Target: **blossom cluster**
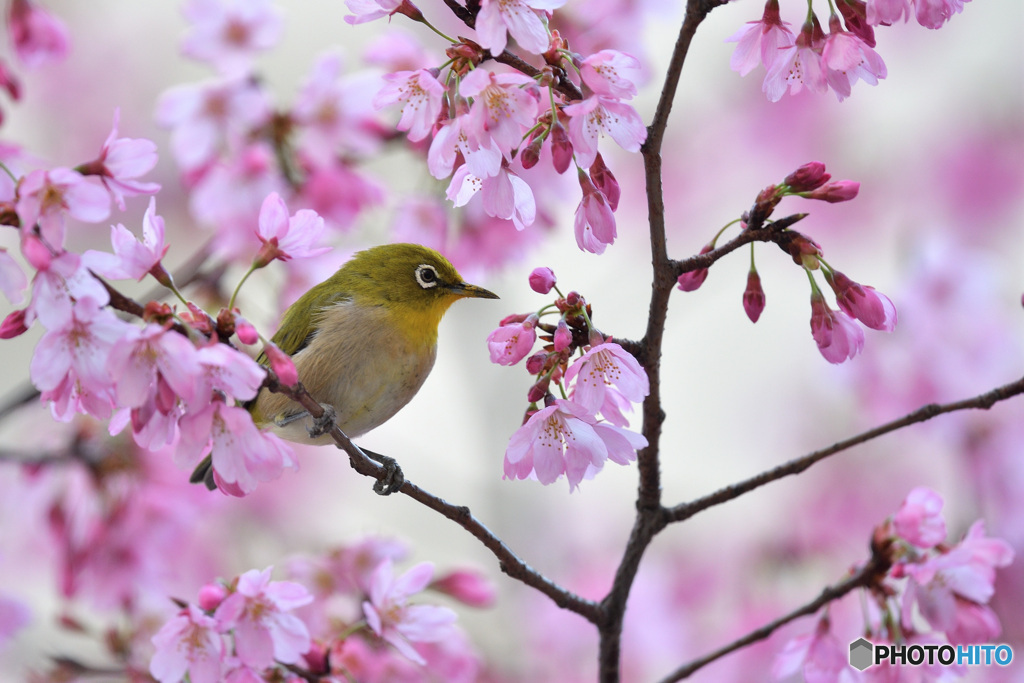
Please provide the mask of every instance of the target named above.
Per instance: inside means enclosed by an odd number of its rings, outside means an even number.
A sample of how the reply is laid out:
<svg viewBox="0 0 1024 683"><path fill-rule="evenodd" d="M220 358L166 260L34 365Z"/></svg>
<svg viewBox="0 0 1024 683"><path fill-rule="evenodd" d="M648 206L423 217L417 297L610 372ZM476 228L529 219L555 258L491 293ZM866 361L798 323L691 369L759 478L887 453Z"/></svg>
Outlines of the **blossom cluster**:
<svg viewBox="0 0 1024 683"><path fill-rule="evenodd" d="M855 282L825 262L820 245L804 235L787 227L778 234L777 242L807 274L811 288L811 332L819 351L826 360L835 364L851 359L863 349L865 334L855 320L872 329L891 332L897 324L897 312L891 300L870 286ZM833 181L821 162L809 162L790 174L780 183L765 188L758 196L752 209L738 221L745 230L749 224L765 224L784 196L797 196L834 203L853 199L859 191L859 183L847 180ZM742 298L743 307L750 320L756 323L765 308L766 298L754 260L753 243L751 249L751 264ZM703 267L683 272L676 281L681 291L696 291L708 277L709 268ZM834 293L839 310L830 307L812 274L819 269L825 280ZM700 251L706 255L714 249L718 240L730 223L723 228Z"/></svg>
<svg viewBox="0 0 1024 683"><path fill-rule="evenodd" d="M575 165L582 198L576 212L576 235L579 248L599 254L616 239L615 211L619 196L619 185L599 155L599 139L606 134L626 151L637 152L646 138L646 129L637 111L627 102L635 95L640 63L633 55L607 48L586 56L573 52L557 30L549 30L549 11L563 5L563 1L517 0L513 2L482 2L475 22L476 40L460 39L447 48L447 74L428 66L389 73L374 102L375 106L402 105L398 126L414 144L430 138L427 166L434 178L449 179L447 196L457 208L466 205L477 195L487 216L511 221L519 231L534 223L537 213L536 190L550 181L541 172L562 174ZM510 35L525 52L544 57L544 68L528 73L487 68L483 63L504 52ZM426 24L426 18L408 2L349 2L355 23L399 12Z"/></svg>
<svg viewBox="0 0 1024 683"><path fill-rule="evenodd" d="M111 200L123 208L127 197L156 194L160 185L140 180L157 163L156 145L149 140L119 137L116 112L113 129L95 159L73 168L34 169L23 173L0 203L6 223L20 232L21 255L35 271L30 284L16 261L4 251L0 263L4 294L18 306L28 296L28 305L9 314L0 326L2 338L16 337L38 322L45 330L30 363L30 377L57 420L69 421L78 413L109 421L112 434L129 427L137 444L152 451L173 445L179 466L191 467L210 454L217 482L225 491L241 496L297 464L291 451L277 436L257 428L248 412L237 403L255 398L267 374L249 355L226 343L234 332L243 343L256 343L259 335L229 306L215 320L179 292L162 262L167 250L164 222L152 197L143 220L141 240L121 223L110 228L113 253L92 250L79 254L65 249L67 220L99 222L109 218ZM308 208L290 215L282 199L273 192L264 200L255 226L251 226L253 270L274 261L316 256L325 250L317 245L323 231L323 219ZM141 280L150 274L187 305L180 315L170 305L152 301L133 310L107 280ZM268 348L269 362L286 382L295 373L290 360ZM119 318L114 308L128 310L143 319L142 327Z"/></svg>
<svg viewBox="0 0 1024 683"><path fill-rule="evenodd" d="M874 27L891 24L914 16L920 25L933 29L939 29L970 0L839 0L829 4L828 34L824 31L809 1L807 16L798 34L794 36L789 23L781 20L779 0L767 0L762 17L759 21L749 22L726 41L738 43L730 62L732 69L744 76L762 63L767 71L762 88L768 99L775 102L788 92L794 95L803 91L819 94L831 89L840 101L850 96L853 85L860 81L875 85L887 75L886 65L875 50Z"/></svg>
<svg viewBox="0 0 1024 683"><path fill-rule="evenodd" d="M326 679L378 681L406 673L401 680L419 680L419 667L427 664L432 675L452 674L451 680L465 680L479 665L454 624L456 615L450 608L409 602L425 590L446 594L470 606L486 606L493 600L493 589L476 573L459 569L435 580L433 564L423 561L397 576L393 564L406 553L398 543L372 538L352 546L339 548L321 557L295 559L289 568L294 581L271 581L271 569L248 571L231 581L210 583L201 588L196 602L186 604L151 638L155 649L148 671L161 683L178 683L186 678L193 683L225 681Z"/></svg>
<svg viewBox="0 0 1024 683"><path fill-rule="evenodd" d="M526 370L537 378L528 393L529 406L522 426L511 436L504 458L505 477L515 479L535 478L547 486L565 474L571 490L600 471L607 459L624 466L635 459L637 450L648 445L644 436L626 428L629 423L623 412L644 399L650 391L646 373L633 356L594 327L590 321L590 306L581 295L573 291L563 297L556 287L556 279L550 268L537 268L529 276L530 287L545 295L553 289L559 294L557 300L534 313L507 316L487 339L492 362L511 366L526 358ZM540 330L546 343L540 351L532 353ZM541 317L549 314L558 316L557 324L541 323ZM554 386L562 397L557 399L551 392Z"/></svg>
<svg viewBox="0 0 1024 683"><path fill-rule="evenodd" d="M955 645L989 642L1001 633L1000 620L987 604L993 595L996 569L1008 566L1015 556L1011 547L1005 540L986 536L982 519L975 522L957 543L946 543L947 530L942 511L944 500L936 493L924 486L911 490L897 512L874 530L872 541L873 552L885 563L886 571L865 588L865 632L838 637L833 631L827 610L819 618L814 632L792 639L777 656L773 668L776 678L784 678L800 670L810 680L839 681L841 672L848 672L847 643L857 635L868 637L873 643ZM897 680L900 672L889 670L894 665L885 664L871 673L879 680ZM946 675L957 673L955 667L944 671Z"/></svg>

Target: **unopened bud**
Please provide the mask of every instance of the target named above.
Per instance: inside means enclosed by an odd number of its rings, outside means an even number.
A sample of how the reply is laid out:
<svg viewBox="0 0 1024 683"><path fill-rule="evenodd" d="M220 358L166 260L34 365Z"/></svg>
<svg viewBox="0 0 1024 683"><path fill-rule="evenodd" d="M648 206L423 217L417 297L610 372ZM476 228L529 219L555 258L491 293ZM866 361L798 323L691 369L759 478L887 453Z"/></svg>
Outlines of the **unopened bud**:
<svg viewBox="0 0 1024 683"><path fill-rule="evenodd" d="M198 596L198 604L205 611L210 612L215 611L227 595L227 591L223 585L216 583L210 583L201 587Z"/></svg>
<svg viewBox="0 0 1024 683"><path fill-rule="evenodd" d="M748 274L747 285L742 297L743 307L748 317L752 323L756 323L764 309L766 301L758 272L752 268Z"/></svg>
<svg viewBox="0 0 1024 683"><path fill-rule="evenodd" d="M808 162L786 177L783 182L793 192L803 192L813 190L821 186L831 178L831 175L825 172L825 165L820 162Z"/></svg>
<svg viewBox="0 0 1024 683"><path fill-rule="evenodd" d="M297 371L291 357L282 351L274 342L269 342L265 345L264 350L271 367L281 383L286 386L294 386L298 381Z"/></svg>
<svg viewBox="0 0 1024 683"><path fill-rule="evenodd" d="M553 337L554 351L560 352L568 348L572 341L572 334L564 318L561 318L558 323Z"/></svg>
<svg viewBox="0 0 1024 683"><path fill-rule="evenodd" d="M530 374L536 375L543 371L545 365L546 365L548 354L542 351L531 356L526 360L525 365L527 372Z"/></svg>
<svg viewBox="0 0 1024 683"><path fill-rule="evenodd" d="M556 277L551 269L547 267L540 267L533 270L529 277L529 284L534 291L541 294L545 294L549 293L557 281Z"/></svg>
<svg viewBox="0 0 1024 683"><path fill-rule="evenodd" d="M519 159L524 169L529 169L535 166L539 162L540 152L544 141L538 136L531 141L526 147L521 149L519 153Z"/></svg>
<svg viewBox="0 0 1024 683"><path fill-rule="evenodd" d="M556 171L560 174L564 173L569 167L572 161L573 155L573 147L567 132L560 122L556 121L551 128L551 138L553 165Z"/></svg>

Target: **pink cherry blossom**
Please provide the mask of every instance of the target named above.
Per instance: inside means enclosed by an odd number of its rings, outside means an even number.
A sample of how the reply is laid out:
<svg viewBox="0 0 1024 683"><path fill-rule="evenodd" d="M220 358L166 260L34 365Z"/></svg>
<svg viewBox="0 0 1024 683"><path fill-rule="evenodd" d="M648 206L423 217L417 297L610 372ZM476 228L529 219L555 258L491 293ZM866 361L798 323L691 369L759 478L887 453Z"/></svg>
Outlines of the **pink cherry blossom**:
<svg viewBox="0 0 1024 683"><path fill-rule="evenodd" d="M647 131L640 116L631 105L596 94L579 102L565 106L562 111L570 117L569 132L578 164L585 169L593 164L597 155L599 138L602 133L607 134L626 151L637 153L646 139Z"/></svg>
<svg viewBox="0 0 1024 683"><path fill-rule="evenodd" d="M155 213L155 198L151 198L143 220L143 240L139 241L134 234L121 224L111 227L111 238L114 254L94 251L87 252L87 259L91 268L99 274L112 279L131 279L140 280L147 274L158 268L157 275L162 271L161 261L169 247L165 242L165 227L163 218Z"/></svg>
<svg viewBox="0 0 1024 683"><path fill-rule="evenodd" d="M812 315L810 321L812 335L823 357L831 363L838 364L854 357L863 349L864 339L863 331L845 312L831 310L820 293L814 292L811 298Z"/></svg>
<svg viewBox="0 0 1024 683"><path fill-rule="evenodd" d="M22 231L29 230L38 222L42 236L53 250L61 248L64 242L64 222L65 214L82 221L94 223L104 221L110 214L110 197L101 185L68 168L56 168L49 171L35 170L22 177L18 185L16 209L22 222Z"/></svg>
<svg viewBox="0 0 1024 683"><path fill-rule="evenodd" d="M800 193L800 196L810 199L822 200L831 203L836 203L850 200L856 197L859 191L860 183L855 181L845 180L828 183L812 191L808 192Z"/></svg>
<svg viewBox="0 0 1024 683"><path fill-rule="evenodd" d="M535 326L538 320L534 313L521 322L510 322L495 329L487 338L491 361L498 364L508 366L516 364L530 353L536 340Z"/></svg>
<svg viewBox="0 0 1024 683"><path fill-rule="evenodd" d="M69 36L65 23L39 7L29 0L12 0L9 7L8 20L8 29L15 52L19 60L28 67L34 67L53 62L62 61L69 53Z"/></svg>
<svg viewBox="0 0 1024 683"><path fill-rule="evenodd" d="M112 312L93 299L86 297L78 300L63 323L50 328L37 345L30 363L30 375L33 382L42 392L41 400L52 402L56 418L69 420L75 411L91 414L102 419L109 416L113 402L114 380L105 366L113 345L133 327L117 318Z"/></svg>
<svg viewBox="0 0 1024 683"><path fill-rule="evenodd" d="M120 109L115 109L113 127L102 147L99 157L93 161L78 167L82 173L97 176L110 193L121 210L125 210L124 197L146 194L154 194L159 191L161 186L157 183L140 182L136 179L152 170L158 161L157 148L155 143L147 139L118 138Z"/></svg>
<svg viewBox="0 0 1024 683"><path fill-rule="evenodd" d="M758 272L752 268L748 273L748 278L746 288L744 291L742 299L744 310L751 322L756 323L764 309L766 301Z"/></svg>
<svg viewBox="0 0 1024 683"><path fill-rule="evenodd" d="M603 253L609 244L613 244L617 236L615 216L607 198L593 183L587 174L580 169L578 176L583 195L574 215L574 233L578 247L582 250L598 254Z"/></svg>
<svg viewBox="0 0 1024 683"><path fill-rule="evenodd" d="M429 589L448 595L466 605L483 608L492 606L496 599L496 589L493 583L481 572L465 569L451 571L443 576L432 581L429 585Z"/></svg>
<svg viewBox="0 0 1024 683"><path fill-rule="evenodd" d="M828 618L821 618L818 623L814 632L791 639L776 656L772 666L772 675L777 680L786 679L799 671L802 675L802 680L812 683L838 682L842 671L848 670L849 664L843 646L832 632Z"/></svg>
<svg viewBox="0 0 1024 683"><path fill-rule="evenodd" d="M38 271L32 281L32 300L26 312L26 322L30 324L37 319L46 327L50 329L63 326L68 320L76 301L87 297L104 306L109 300L109 293L90 271L89 258L70 252L64 252L54 257L37 236L29 235L22 240L22 251L28 261Z"/></svg>
<svg viewBox="0 0 1024 683"><path fill-rule="evenodd" d="M522 230L533 223L536 217L536 204L532 189L523 179L509 170L507 165L502 164L497 173L492 177L479 178L471 173L467 164L463 164L454 173L446 194L456 207L465 206L478 192L482 199L482 206L487 215L504 220L511 220L517 230Z"/></svg>
<svg viewBox="0 0 1024 683"><path fill-rule="evenodd" d="M242 76L173 87L162 93L157 104L156 117L158 124L171 129L171 148L175 159L184 172L194 171L212 161L225 144L235 145L253 130L268 121L272 111L266 92L250 79Z"/></svg>
<svg viewBox="0 0 1024 683"><path fill-rule="evenodd" d="M787 186L791 192L805 192L813 190L823 185L832 177L826 170L824 163L813 161L804 164L795 171L787 176L783 181L783 185Z"/></svg>
<svg viewBox="0 0 1024 683"><path fill-rule="evenodd" d="M910 492L893 518L893 522L896 533L905 540L921 548L932 548L946 539L946 524L941 512L943 505L943 500L937 493L925 487L917 487Z"/></svg>
<svg viewBox="0 0 1024 683"><path fill-rule="evenodd" d="M761 21L746 23L741 29L727 39L726 42L738 42L730 61L730 67L742 76L746 75L760 63L770 70L784 50L791 47L795 40L788 23L781 21L778 0L771 0L766 4Z"/></svg>
<svg viewBox="0 0 1024 683"><path fill-rule="evenodd" d="M964 2L970 0L914 0L915 16L919 24L927 28L936 29L941 28L953 15L962 11Z"/></svg>
<svg viewBox="0 0 1024 683"><path fill-rule="evenodd" d="M346 7L354 14L344 16L345 21L353 25L367 22L395 14L404 9L406 14L413 13L418 10L407 0L345 0Z"/></svg>
<svg viewBox="0 0 1024 683"><path fill-rule="evenodd" d="M26 276L17 262L6 249L0 247L0 289L11 304L18 306L24 301L24 296L28 283Z"/></svg>
<svg viewBox="0 0 1024 683"><path fill-rule="evenodd" d="M565 4L565 0L482 0L475 26L479 38L478 43L494 55L498 55L505 50L509 33L513 37L521 48L534 54L542 54L548 50L549 42L547 27L535 10L554 10Z"/></svg>
<svg viewBox="0 0 1024 683"><path fill-rule="evenodd" d="M603 411L612 399L609 395L614 393L633 403L640 403L649 394L649 381L646 373L634 357L613 341L593 346L581 357L573 362L566 371L564 379L567 384L575 381L571 395L571 399L593 414L600 412L611 421L611 416ZM618 414L617 407L611 414Z"/></svg>
<svg viewBox="0 0 1024 683"><path fill-rule="evenodd" d="M424 664L426 660L417 652L411 643L441 641L447 637L456 618L455 613L448 608L428 605L407 605L408 598L427 587L433 575L433 564L426 562L415 565L395 579L391 559L386 559L378 565L373 574L367 600L362 605L365 618L373 632L396 648L400 653L416 663Z"/></svg>
<svg viewBox="0 0 1024 683"><path fill-rule="evenodd" d="M533 270L530 274L528 280L531 287L534 291L541 294L545 294L549 293L556 283L557 280L552 270L546 267L540 267Z"/></svg>
<svg viewBox="0 0 1024 683"><path fill-rule="evenodd" d="M806 22L791 46L780 50L777 58L769 69L762 86L762 90L770 101L777 102L788 91L792 96L806 89L812 93L824 93L828 88L819 48L814 43L812 32L821 32L815 21L814 25Z"/></svg>
<svg viewBox="0 0 1024 683"><path fill-rule="evenodd" d="M877 85L879 79L885 79L887 70L881 58L859 35L841 30L841 24L834 14L830 22L830 32L825 41L821 55L822 63L825 69L826 80L840 101L850 96L853 86L859 79L873 85Z"/></svg>
<svg viewBox="0 0 1024 683"><path fill-rule="evenodd" d="M851 280L839 271L826 271L826 279L836 294L837 304L846 314L861 321L867 327L881 331L891 332L897 324L897 313L893 303L887 296L876 291L873 287L862 285Z"/></svg>
<svg viewBox="0 0 1024 683"><path fill-rule="evenodd" d="M167 397L177 396L190 401L201 369L196 347L185 336L151 322L143 328L131 326L111 347L107 362L107 368L111 376L117 378L116 395L119 405L127 407L139 407L158 394Z"/></svg>
<svg viewBox="0 0 1024 683"><path fill-rule="evenodd" d="M866 13L868 25L892 25L902 19L909 20L911 12L911 0L866 0Z"/></svg>
<svg viewBox="0 0 1024 683"><path fill-rule="evenodd" d="M152 638L155 649L149 668L151 674L161 683L180 683L188 673L190 683L219 683L222 679L223 662L226 655L224 641L217 622L194 605L188 605L184 610L165 624Z"/></svg>
<svg viewBox="0 0 1024 683"><path fill-rule="evenodd" d="M486 135L483 144L475 138L467 116L457 116L440 127L432 140L428 153L428 168L434 177L440 179L450 176L460 154L469 173L478 178L494 176L501 170L502 153L493 139Z"/></svg>
<svg viewBox="0 0 1024 683"><path fill-rule="evenodd" d="M504 478L523 479L535 476L542 484L547 485L557 480L562 474L566 475L571 491L575 489L584 478L589 478L601 470L607 458L621 464L635 460L635 450L648 444L642 435L614 426L597 422L590 411L571 400L555 399L552 404L536 412L511 437L505 454L504 465Z"/></svg>
<svg viewBox="0 0 1024 683"><path fill-rule="evenodd" d="M222 392L231 398L244 401L255 397L266 376L266 371L249 356L224 344L214 343L198 349L197 356L203 371L201 376L196 380L195 401L189 403L189 410L194 411L206 406L210 401L214 390Z"/></svg>
<svg viewBox="0 0 1024 683"><path fill-rule="evenodd" d="M175 458L176 464L186 469L195 467L206 454L211 454L214 471L225 484L236 486L244 495L254 490L259 482L270 481L279 477L285 468L297 469L297 463L289 446L275 435L257 428L248 412L242 408L228 405L221 401L214 401L199 411L187 414L178 421L181 435Z"/></svg>
<svg viewBox="0 0 1024 683"><path fill-rule="evenodd" d="M314 211L302 208L289 218L287 206L282 198L275 192L267 196L260 209L257 234L263 246L255 260L256 264L262 266L275 259L285 261L295 258L305 258L317 256L330 251L330 247L313 247L320 240L324 231L324 220Z"/></svg>
<svg viewBox="0 0 1024 683"><path fill-rule="evenodd" d="M636 84L641 66L637 58L627 53L606 49L593 54L584 59L580 66L581 79L596 94L615 99L628 99L637 94Z"/></svg>
<svg viewBox="0 0 1024 683"><path fill-rule="evenodd" d="M466 134L481 147L487 147L486 140L490 136L506 158L510 157L511 150L519 146L525 133L535 124L538 110L538 91L532 78L520 73L493 73L481 67L472 71L461 80L459 87L460 95L474 99L465 126Z"/></svg>
<svg viewBox="0 0 1024 683"><path fill-rule="evenodd" d="M233 630L235 651L241 663L256 669L264 669L272 666L275 660L287 664L297 663L310 646L310 636L306 625L290 611L312 602L313 596L300 584L288 581L270 581L272 567L261 571L253 569L242 574L238 579L235 591L226 597L217 608L214 617L223 630Z"/></svg>
<svg viewBox="0 0 1024 683"><path fill-rule="evenodd" d="M189 0L182 9L190 26L182 42L182 54L195 59L211 63L222 73L233 74L248 71L255 53L271 48L277 43L282 29L282 11L269 0Z"/></svg>
<svg viewBox="0 0 1024 683"><path fill-rule="evenodd" d="M401 71L384 75L385 84L373 100L374 107L378 109L397 103L402 103L401 117L397 125L397 130L408 131L408 139L415 142L426 138L431 132L440 115L445 88L438 80L435 72L427 69L421 69L417 71Z"/></svg>

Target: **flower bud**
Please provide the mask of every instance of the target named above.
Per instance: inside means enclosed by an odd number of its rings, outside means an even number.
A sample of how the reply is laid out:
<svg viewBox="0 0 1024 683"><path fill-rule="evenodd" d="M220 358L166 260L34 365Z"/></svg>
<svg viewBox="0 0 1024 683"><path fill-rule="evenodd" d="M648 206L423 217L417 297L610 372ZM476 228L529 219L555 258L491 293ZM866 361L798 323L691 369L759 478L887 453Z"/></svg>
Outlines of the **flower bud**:
<svg viewBox="0 0 1024 683"><path fill-rule="evenodd" d="M19 336L28 329L25 323L25 315L26 311L23 309L12 311L0 324L0 339L10 339Z"/></svg>
<svg viewBox="0 0 1024 683"><path fill-rule="evenodd" d="M494 603L496 595L495 587L484 575L478 572L467 570L455 570L431 583L428 588L448 595L469 606L476 607L489 607Z"/></svg>
<svg viewBox="0 0 1024 683"><path fill-rule="evenodd" d="M554 351L560 352L568 348L572 341L572 335L564 318L561 318L558 323L553 337Z"/></svg>
<svg viewBox="0 0 1024 683"><path fill-rule="evenodd" d="M221 603L227 595L227 591L223 585L214 583L210 583L201 587L198 596L198 603L201 608L208 612L214 611Z"/></svg>
<svg viewBox="0 0 1024 683"><path fill-rule="evenodd" d="M793 192L804 192L816 189L827 182L832 176L825 172L825 165L820 162L808 162L786 177L783 182Z"/></svg>
<svg viewBox="0 0 1024 683"><path fill-rule="evenodd" d="M533 139L526 147L521 149L519 153L519 159L524 169L530 169L538 163L541 149L544 141L538 136Z"/></svg>
<svg viewBox="0 0 1024 683"><path fill-rule="evenodd" d="M268 342L264 347L264 351L270 363L270 365L280 382L286 386L294 386L298 381L297 371L291 357L282 351L277 345L272 342Z"/></svg>
<svg viewBox="0 0 1024 683"><path fill-rule="evenodd" d="M743 307L748 317L752 323L756 323L764 309L766 301L764 292L762 288L760 278L757 270L752 268L748 273L747 285L742 297Z"/></svg>
<svg viewBox="0 0 1024 683"><path fill-rule="evenodd" d="M525 366L528 373L531 374L536 375L542 372L547 361L548 354L542 351L532 355L526 361Z"/></svg>
<svg viewBox="0 0 1024 683"><path fill-rule="evenodd" d="M599 152L589 170L591 178L595 185L606 197L608 204L612 211L617 210L617 206L621 195L621 189L615 177L605 164Z"/></svg>
<svg viewBox="0 0 1024 683"><path fill-rule="evenodd" d="M550 376L544 376L529 389L527 398L529 402L534 403L541 401L548 393L550 382Z"/></svg>
<svg viewBox="0 0 1024 683"><path fill-rule="evenodd" d="M860 182L844 180L835 182L829 183L810 192L800 194L805 198L821 200L831 203L836 203L851 200L856 197L859 191Z"/></svg>
<svg viewBox="0 0 1024 683"><path fill-rule="evenodd" d="M247 345L251 345L257 343L259 339L259 335L254 325L240 315L236 313L235 318L235 332L241 342Z"/></svg>
<svg viewBox="0 0 1024 683"><path fill-rule="evenodd" d="M567 132L560 122L556 121L551 128L552 159L555 170L560 174L564 173L569 167L572 161L573 155L573 148Z"/></svg>
<svg viewBox="0 0 1024 683"><path fill-rule="evenodd" d="M540 267L533 270L529 277L529 284L534 291L541 294L545 294L549 293L557 281L556 277L551 269L546 267Z"/></svg>
<svg viewBox="0 0 1024 683"><path fill-rule="evenodd" d="M703 284L707 277L709 272L709 268L698 268L698 269L686 272L680 275L677 279L678 288L682 291L695 291ZM713 243L708 243L702 249L700 254L705 254L711 251L714 247Z"/></svg>

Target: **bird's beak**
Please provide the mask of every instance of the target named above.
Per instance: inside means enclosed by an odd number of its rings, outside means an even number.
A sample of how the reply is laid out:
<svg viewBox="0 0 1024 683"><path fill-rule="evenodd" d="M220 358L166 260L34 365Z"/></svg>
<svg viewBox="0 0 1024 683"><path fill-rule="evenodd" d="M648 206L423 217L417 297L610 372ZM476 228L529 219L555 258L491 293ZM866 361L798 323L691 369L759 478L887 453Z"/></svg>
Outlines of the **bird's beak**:
<svg viewBox="0 0 1024 683"><path fill-rule="evenodd" d="M494 299L499 299L500 297L492 292L481 287L463 282L451 287L452 293L462 297Z"/></svg>

